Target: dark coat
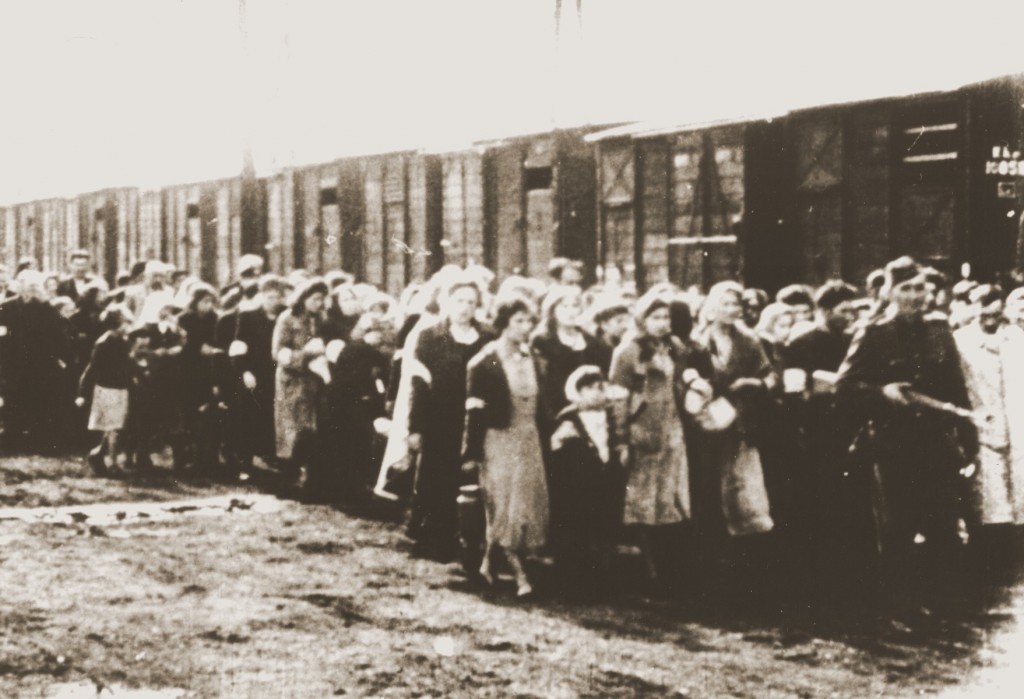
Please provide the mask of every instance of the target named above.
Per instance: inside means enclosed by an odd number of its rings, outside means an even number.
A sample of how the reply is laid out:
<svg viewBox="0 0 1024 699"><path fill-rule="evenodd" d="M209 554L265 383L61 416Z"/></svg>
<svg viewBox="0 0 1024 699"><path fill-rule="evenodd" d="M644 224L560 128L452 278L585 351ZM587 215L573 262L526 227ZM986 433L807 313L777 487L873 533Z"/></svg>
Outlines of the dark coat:
<svg viewBox="0 0 1024 699"><path fill-rule="evenodd" d="M184 333L184 340L180 359L182 372L182 383L181 392L187 425L198 409L212 400L212 390L214 386L214 365L209 356L202 354L204 345L216 348L216 328L218 319L215 313L202 314L189 310L180 315L178 323L180 328Z"/></svg>
<svg viewBox="0 0 1024 699"><path fill-rule="evenodd" d="M68 371L73 364L72 339L66 332L66 327L56 309L46 302L16 297L0 303L0 394L4 399L7 436L17 439L18 435L33 434L52 443L52 428L59 411L58 402L61 396L61 382L53 379Z"/></svg>
<svg viewBox="0 0 1024 699"><path fill-rule="evenodd" d="M618 445L613 410L606 410L609 430L608 462L602 461L598 448L584 426L577 406L570 404L556 418L549 473L552 504L552 535L557 545L564 549L576 546L610 541L621 523L625 483L625 476L622 465L618 462L616 449Z"/></svg>
<svg viewBox="0 0 1024 699"><path fill-rule="evenodd" d="M843 333L836 333L821 325L817 326L795 337L783 348L782 359L785 366L802 369L809 374L819 370L834 372L838 371L849 349L851 337Z"/></svg>
<svg viewBox="0 0 1024 699"><path fill-rule="evenodd" d="M597 340L584 332L584 348L580 350L572 349L561 342L556 335L542 333L534 336L531 341L531 346L545 380L540 386L539 407L541 414L542 436L550 435L555 419L562 408L569 404L565 394L565 384L572 372L581 366L588 365L595 365L603 368L606 363L610 366L610 357Z"/></svg>
<svg viewBox="0 0 1024 699"><path fill-rule="evenodd" d="M180 330L168 328L161 329L158 323L151 323L134 331L135 343L134 354L141 364L138 385L133 389L129 425L137 435L167 435L179 432L182 427L182 403L181 392L182 380L181 355L184 338Z"/></svg>
<svg viewBox="0 0 1024 699"><path fill-rule="evenodd" d="M137 371L137 366L131 356L131 344L130 339L107 331L97 342L88 365L81 378L79 390L80 395L89 395L95 386L114 389L129 389Z"/></svg>
<svg viewBox="0 0 1024 699"><path fill-rule="evenodd" d="M466 417L462 461L481 461L484 457L484 441L488 429L506 429L511 424L512 404L512 397L507 375L502 365L497 344L495 344L477 354L469 363L467 373L467 402L472 401L482 402L482 406L466 412ZM539 388L545 380L541 372L541 367L534 354L534 368ZM538 401L538 422L540 418L540 410Z"/></svg>
<svg viewBox="0 0 1024 699"><path fill-rule="evenodd" d="M880 533L883 546L907 547L918 531L936 543L955 543L959 496L958 472L976 444L976 433L967 421L937 410L916 405L901 406L888 401L881 392L886 384L904 382L913 390L936 400L967 408L969 401L958 350L947 322L922 318L896 316L865 325L857 334L839 372L837 391L844 410L850 410L865 426L856 443L860 462L870 467L880 491L885 493L886 503L874 502L880 521L886 521Z"/></svg>
<svg viewBox="0 0 1024 699"><path fill-rule="evenodd" d="M455 541L457 530L457 513L456 506L461 468L461 450L464 426L468 363L492 337L480 329L477 341L468 345L460 344L451 336L449 324L445 321L424 329L418 337L414 357L429 373L429 383L421 376L413 375L409 419L409 434L421 434L422 446L415 479L409 533L420 540L445 546ZM404 362L404 370L409 370L409 362Z"/></svg>
<svg viewBox="0 0 1024 699"><path fill-rule="evenodd" d="M269 317L262 307L239 311L234 326L235 333L233 339L245 343L246 353L228 359L235 379L240 386L240 397L235 408L233 419L237 428L243 431L243 439L239 440L239 449L268 458L275 454L274 401L275 393L275 363L272 352L272 344L276 317ZM241 378L247 372L251 372L256 380L256 386L253 390L246 389Z"/></svg>
<svg viewBox="0 0 1024 699"><path fill-rule="evenodd" d="M62 296L67 297L75 301L78 301L80 296L75 280L71 277L66 277L58 282L56 293L57 296ZM92 275L87 275L86 282L90 282L94 280Z"/></svg>

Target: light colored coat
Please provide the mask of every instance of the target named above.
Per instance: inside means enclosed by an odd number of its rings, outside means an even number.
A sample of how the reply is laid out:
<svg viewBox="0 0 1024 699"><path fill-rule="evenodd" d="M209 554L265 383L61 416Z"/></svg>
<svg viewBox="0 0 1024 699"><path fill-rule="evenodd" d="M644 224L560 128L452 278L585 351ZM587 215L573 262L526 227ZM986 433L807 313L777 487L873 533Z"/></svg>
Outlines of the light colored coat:
<svg viewBox="0 0 1024 699"><path fill-rule="evenodd" d="M972 408L987 418L978 425L979 439L978 473L973 483L981 524L1015 523L1024 525L1024 330L1012 324L1003 324L995 334L986 334L977 323L971 323L954 334L960 354Z"/></svg>
<svg viewBox="0 0 1024 699"><path fill-rule="evenodd" d="M625 524L661 525L681 522L691 518L690 476L681 415L679 410L683 361L683 346L673 338L671 344L659 348L649 360L642 359L642 339L627 340L618 346L613 355L609 379L629 392L629 414L620 423L620 443L629 444L631 455L627 470L627 479L623 520Z"/></svg>
<svg viewBox="0 0 1024 699"><path fill-rule="evenodd" d="M309 341L319 335L319 319L311 317L295 317L290 309L283 312L277 319L272 340L272 352L276 362L274 412L277 456L286 459L292 458L296 442L303 435L313 433L316 429L316 412L319 393L323 385L322 380L309 369L310 356L303 349Z"/></svg>

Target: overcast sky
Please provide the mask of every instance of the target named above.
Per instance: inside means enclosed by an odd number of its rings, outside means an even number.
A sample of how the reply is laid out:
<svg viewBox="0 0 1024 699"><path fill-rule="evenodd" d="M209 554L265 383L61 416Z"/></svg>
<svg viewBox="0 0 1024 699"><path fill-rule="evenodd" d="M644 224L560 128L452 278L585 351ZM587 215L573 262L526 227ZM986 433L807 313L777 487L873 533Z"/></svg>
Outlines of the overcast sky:
<svg viewBox="0 0 1024 699"><path fill-rule="evenodd" d="M243 142L250 141L261 173L289 164L325 161L344 155L413 147L450 150L477 139L578 124L638 120L692 121L780 112L793 107L950 87L997 75L1024 72L1024 4L1021 0L895 1L582 0L582 22L576 16L576 0L564 0L563 31L556 49L553 0L246 0L247 42L242 37L239 0L4 0L0 5L0 204L127 184L148 187L233 175L241 169Z"/></svg>

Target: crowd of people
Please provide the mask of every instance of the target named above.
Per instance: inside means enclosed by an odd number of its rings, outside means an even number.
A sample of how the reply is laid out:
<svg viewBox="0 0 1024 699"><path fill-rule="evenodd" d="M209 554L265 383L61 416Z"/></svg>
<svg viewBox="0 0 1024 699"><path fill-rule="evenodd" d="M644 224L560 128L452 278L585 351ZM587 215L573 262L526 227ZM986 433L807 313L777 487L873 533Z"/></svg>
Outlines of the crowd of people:
<svg viewBox="0 0 1024 699"><path fill-rule="evenodd" d="M301 483L309 498L332 502L408 496L407 532L415 554L449 561L463 553L467 539L458 501L473 489L482 497L486 532L472 572L491 585L506 565L520 597L532 594L531 558L549 556L567 585L587 585L607 574L614 548L626 541L638 549L648 579L676 586L750 584L775 564L812 587L823 576L854 585L912 562L924 577L941 577L966 554L986 565L1008 556L1024 518L1024 292L958 280L902 257L870 275L862 289L835 279L817 288L792 284L774 295L727 280L702 293L664 283L639 294L612 269L587 288L581 263L554 259L547 280L513 276L500 282L485 267L448 265L396 299L344 272L264 274L262 258L248 254L239 261L237 282L218 290L159 261L139 262L112 287L91 274L88 252L75 251L66 276L43 273L27 258L12 272L0 267L0 391L4 453L84 452L97 475L153 468L153 455L169 454L174 468L232 480L265 468Z"/></svg>

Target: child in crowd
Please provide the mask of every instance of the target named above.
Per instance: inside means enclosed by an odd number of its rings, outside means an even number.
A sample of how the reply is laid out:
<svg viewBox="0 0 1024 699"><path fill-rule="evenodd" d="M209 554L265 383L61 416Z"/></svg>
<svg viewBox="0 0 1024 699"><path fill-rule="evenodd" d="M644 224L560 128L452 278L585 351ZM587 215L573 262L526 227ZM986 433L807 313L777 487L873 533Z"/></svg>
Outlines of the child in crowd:
<svg viewBox="0 0 1024 699"><path fill-rule="evenodd" d="M96 341L89 363L80 379L78 404L83 406L90 391L92 398L88 430L103 432L103 439L90 453L87 460L91 468L99 475L105 474L108 468L106 456L113 465L128 460L120 445L120 434L125 425L129 408L129 390L135 374L136 366L131 356L131 344L128 337L133 320L127 309L122 306L114 306L104 311L101 321L105 333Z"/></svg>
<svg viewBox="0 0 1024 699"><path fill-rule="evenodd" d="M559 413L551 439L551 463L552 541L557 565L564 571L566 583L573 587L587 579L587 574L596 569L603 571L607 569L610 547L622 521L623 472L617 453L609 388L600 367L584 364L568 377L565 390L569 405Z"/></svg>

